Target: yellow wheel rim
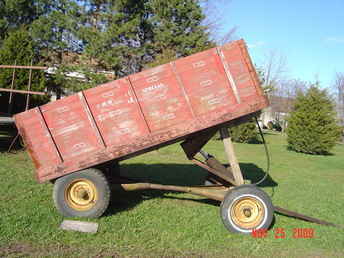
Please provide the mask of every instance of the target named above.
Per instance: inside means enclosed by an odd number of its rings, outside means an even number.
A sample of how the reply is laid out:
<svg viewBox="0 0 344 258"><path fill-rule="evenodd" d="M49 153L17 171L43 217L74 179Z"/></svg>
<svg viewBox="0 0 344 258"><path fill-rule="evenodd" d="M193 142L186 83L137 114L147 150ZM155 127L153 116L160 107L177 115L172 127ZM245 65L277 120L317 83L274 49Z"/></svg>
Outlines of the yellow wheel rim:
<svg viewBox="0 0 344 258"><path fill-rule="evenodd" d="M252 229L256 228L260 225L264 218L265 214L263 203L259 200L255 198L246 196L248 197L243 197L235 201L229 210L229 214L235 224L240 227L244 229Z"/></svg>
<svg viewBox="0 0 344 258"><path fill-rule="evenodd" d="M98 199L98 194L97 190L95 186L90 180L84 179L76 179L69 184L65 191L65 199L68 205L72 208L79 211L83 211L91 209L96 203Z"/></svg>

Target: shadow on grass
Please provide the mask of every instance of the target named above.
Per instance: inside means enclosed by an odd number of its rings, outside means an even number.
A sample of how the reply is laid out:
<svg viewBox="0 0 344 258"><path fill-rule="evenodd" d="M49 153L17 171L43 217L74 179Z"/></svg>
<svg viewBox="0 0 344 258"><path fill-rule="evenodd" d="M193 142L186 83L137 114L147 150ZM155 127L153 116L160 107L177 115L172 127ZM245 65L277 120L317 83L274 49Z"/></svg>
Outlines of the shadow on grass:
<svg viewBox="0 0 344 258"><path fill-rule="evenodd" d="M8 152L9 148L14 140L16 136L17 135L0 135L0 153ZM19 150L23 148L18 138L17 138L15 142L13 144L11 148L11 153L14 152L14 153Z"/></svg>
<svg viewBox="0 0 344 258"><path fill-rule="evenodd" d="M7 152L14 138L13 136L4 135L0 135L0 153L5 152Z"/></svg>
<svg viewBox="0 0 344 258"><path fill-rule="evenodd" d="M207 171L193 164L151 164L137 163L135 164L125 164L121 165L121 176L132 178L134 178L139 182L147 182L166 185L191 186L203 185L208 173ZM187 198L167 195L170 191L152 190L145 190L129 192L123 190L117 189L112 191L112 196L110 205L106 212L105 216L110 216L116 213L134 208L138 204L145 200L161 198L166 199L171 199L196 202L209 205L219 206L220 202L205 198L201 199L197 198ZM262 169L251 163L239 163L245 179L251 180L252 184L258 181L266 175ZM259 187L273 187L278 185L269 175L264 182Z"/></svg>
<svg viewBox="0 0 344 258"><path fill-rule="evenodd" d="M7 152L10 146L17 134L17 130L14 124L1 124L0 122L0 153L3 152ZM17 150L21 148L18 139L17 140L14 145L13 144L12 150Z"/></svg>
<svg viewBox="0 0 344 258"><path fill-rule="evenodd" d="M252 182L250 183L255 183L262 179L265 175L265 171L255 165L256 164L250 163L240 163L240 166L243 173L244 179L249 180ZM269 174L264 181L260 184L259 183L259 187L274 187L278 186L278 183L272 179L272 178Z"/></svg>

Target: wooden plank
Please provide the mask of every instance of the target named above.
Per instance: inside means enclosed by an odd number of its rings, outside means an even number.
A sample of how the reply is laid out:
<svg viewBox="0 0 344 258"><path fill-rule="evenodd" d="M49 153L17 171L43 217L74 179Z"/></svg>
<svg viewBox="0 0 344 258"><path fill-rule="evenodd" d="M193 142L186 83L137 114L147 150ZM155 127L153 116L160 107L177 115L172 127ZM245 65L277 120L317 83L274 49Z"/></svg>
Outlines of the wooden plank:
<svg viewBox="0 0 344 258"><path fill-rule="evenodd" d="M77 231L85 233L97 233L98 229L98 223L91 222L77 221L69 220L65 220L61 223L60 228L61 229L71 231Z"/></svg>
<svg viewBox="0 0 344 258"><path fill-rule="evenodd" d="M11 117L0 117L0 124L13 124L14 123L14 119Z"/></svg>
<svg viewBox="0 0 344 258"><path fill-rule="evenodd" d="M221 129L220 130L220 134L224 144L226 155L227 153L227 158L231 167L231 170L233 174L236 184L237 185L242 185L244 182L241 170L236 157L234 150L233 144L229 135L228 129L227 128L223 128Z"/></svg>
<svg viewBox="0 0 344 258"><path fill-rule="evenodd" d="M28 94L41 95L45 95L45 93L43 92L30 91L22 90L16 90L12 89L0 88L0 91L7 92L12 92L17 93Z"/></svg>
<svg viewBox="0 0 344 258"><path fill-rule="evenodd" d="M12 103L13 93L15 92L11 91L10 94L8 104L9 102L8 109L8 113L10 114L12 113L13 101ZM11 89L12 91L14 88L15 78L16 70L14 67L12 74ZM15 60L15 64L16 66L16 62Z"/></svg>
<svg viewBox="0 0 344 258"><path fill-rule="evenodd" d="M30 99L30 95L29 91L31 91L32 75L32 69L30 69L29 72L29 78L27 90L28 92L26 98L26 105L25 110L28 110L29 108ZM31 61L31 67L32 65L32 59Z"/></svg>
<svg viewBox="0 0 344 258"><path fill-rule="evenodd" d="M28 69L43 70L48 69L48 67L40 66L28 66L12 65L0 65L0 68L7 68L12 69L16 68L23 69Z"/></svg>
<svg viewBox="0 0 344 258"><path fill-rule="evenodd" d="M230 174L228 174L222 173L222 172L212 168L206 164L196 159L191 159L192 162L197 165L205 169L211 173L221 178L234 185L238 185L237 184L234 180Z"/></svg>

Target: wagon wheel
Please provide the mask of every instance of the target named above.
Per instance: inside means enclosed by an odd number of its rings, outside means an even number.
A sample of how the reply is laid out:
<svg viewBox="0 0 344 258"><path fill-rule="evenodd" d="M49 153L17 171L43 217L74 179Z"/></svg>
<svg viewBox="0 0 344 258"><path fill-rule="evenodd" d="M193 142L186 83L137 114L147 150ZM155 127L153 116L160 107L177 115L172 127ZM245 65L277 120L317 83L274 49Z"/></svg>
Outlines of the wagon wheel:
<svg viewBox="0 0 344 258"><path fill-rule="evenodd" d="M109 184L102 172L96 169L92 168L72 173L55 180L53 195L55 205L58 210L63 216L72 217L86 217L93 218L100 217L108 207L110 198L110 189Z"/></svg>
<svg viewBox="0 0 344 258"><path fill-rule="evenodd" d="M231 190L227 193L221 205L220 211L222 220L226 228L231 232L249 234L255 229L268 229L272 222L274 210L270 197L265 192L253 185L242 185Z"/></svg>

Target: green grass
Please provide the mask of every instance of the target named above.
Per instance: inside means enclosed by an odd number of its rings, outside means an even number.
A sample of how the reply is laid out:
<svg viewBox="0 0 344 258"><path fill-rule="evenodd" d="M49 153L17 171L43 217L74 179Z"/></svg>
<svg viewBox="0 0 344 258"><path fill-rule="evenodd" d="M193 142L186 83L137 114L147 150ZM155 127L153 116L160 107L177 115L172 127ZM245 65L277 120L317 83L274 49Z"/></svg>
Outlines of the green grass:
<svg viewBox="0 0 344 258"><path fill-rule="evenodd" d="M218 203L188 194L157 191L146 191L127 193L113 192L111 205L104 217L88 220L100 223L97 235L63 231L57 228L63 219L54 208L51 195L52 191L52 184L39 184L35 182L33 165L25 151L12 154L1 152L0 157L0 173L1 177L0 196L0 256L45 256L76 257L144 256L225 257L238 256L327 257L331 256L344 257L344 230L310 223L280 215L275 213L275 221L266 238L258 239L245 235L230 234L224 227L219 216ZM285 138L279 135L269 134L267 138L272 160L270 178L262 187L272 198L274 204L289 209L335 223L344 225L343 207L344 201L344 145L337 145L331 156L313 156L287 151ZM202 183L206 174L203 170L191 164L183 155L179 145L177 144L122 162L122 172L133 177L151 178L153 182L169 184L189 185ZM263 144L234 144L242 168L247 179L256 180L262 176L266 165ZM293 228L312 228L316 231L314 239L293 239L292 234ZM222 143L218 141L210 141L204 149L225 161ZM274 231L278 228L283 228L286 233L286 239L274 239Z"/></svg>

